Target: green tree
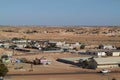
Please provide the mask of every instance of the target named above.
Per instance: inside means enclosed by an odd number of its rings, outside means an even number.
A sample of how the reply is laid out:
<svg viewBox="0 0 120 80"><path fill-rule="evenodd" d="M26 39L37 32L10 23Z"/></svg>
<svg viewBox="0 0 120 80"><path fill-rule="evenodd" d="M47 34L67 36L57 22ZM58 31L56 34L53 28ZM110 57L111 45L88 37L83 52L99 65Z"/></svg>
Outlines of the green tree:
<svg viewBox="0 0 120 80"><path fill-rule="evenodd" d="M89 61L89 63L87 67L89 69L96 69L97 67L97 63L92 57Z"/></svg>
<svg viewBox="0 0 120 80"><path fill-rule="evenodd" d="M8 70L7 66L4 66L6 65L1 62L0 63L0 76L3 77L7 74Z"/></svg>
<svg viewBox="0 0 120 80"><path fill-rule="evenodd" d="M97 63L93 58L89 58L89 59L82 62L82 68L92 69L96 69L97 67Z"/></svg>
<svg viewBox="0 0 120 80"><path fill-rule="evenodd" d="M84 49L85 47L85 45L81 45L80 48L80 49Z"/></svg>
<svg viewBox="0 0 120 80"><path fill-rule="evenodd" d="M118 80L115 78L111 79L114 80Z"/></svg>
<svg viewBox="0 0 120 80"><path fill-rule="evenodd" d="M84 60L82 63L82 68L87 68L89 63L88 60Z"/></svg>

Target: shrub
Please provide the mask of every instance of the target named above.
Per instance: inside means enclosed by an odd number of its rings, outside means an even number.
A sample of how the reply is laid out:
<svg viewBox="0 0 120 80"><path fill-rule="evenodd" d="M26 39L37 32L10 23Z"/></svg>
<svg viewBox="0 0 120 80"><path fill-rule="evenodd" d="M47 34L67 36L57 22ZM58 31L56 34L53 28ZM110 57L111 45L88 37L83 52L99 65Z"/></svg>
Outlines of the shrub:
<svg viewBox="0 0 120 80"><path fill-rule="evenodd" d="M29 61L25 58L21 58L21 60L20 58L21 62L26 63Z"/></svg>
<svg viewBox="0 0 120 80"><path fill-rule="evenodd" d="M114 80L118 80L115 78L111 79Z"/></svg>
<svg viewBox="0 0 120 80"><path fill-rule="evenodd" d="M93 59L91 57L91 59L83 61L82 64L82 68L92 69L96 69L97 67L97 62Z"/></svg>
<svg viewBox="0 0 120 80"><path fill-rule="evenodd" d="M81 45L80 48L80 49L84 49L85 47L85 45Z"/></svg>
<svg viewBox="0 0 120 80"><path fill-rule="evenodd" d="M4 66L6 65L0 62L0 76L4 77L7 73L8 71L8 70L7 66Z"/></svg>

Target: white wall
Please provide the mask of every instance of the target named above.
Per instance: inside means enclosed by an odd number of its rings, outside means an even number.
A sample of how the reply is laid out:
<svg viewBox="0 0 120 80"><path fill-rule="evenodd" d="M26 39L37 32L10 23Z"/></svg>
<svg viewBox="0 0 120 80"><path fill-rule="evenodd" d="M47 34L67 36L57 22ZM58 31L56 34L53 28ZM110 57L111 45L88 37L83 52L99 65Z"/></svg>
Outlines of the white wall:
<svg viewBox="0 0 120 80"><path fill-rule="evenodd" d="M120 52L114 52L113 51L112 56L120 56Z"/></svg>
<svg viewBox="0 0 120 80"><path fill-rule="evenodd" d="M120 66L116 65L98 65L97 68L118 68Z"/></svg>
<svg viewBox="0 0 120 80"><path fill-rule="evenodd" d="M99 52L98 51L97 56L106 56L106 53L104 52Z"/></svg>

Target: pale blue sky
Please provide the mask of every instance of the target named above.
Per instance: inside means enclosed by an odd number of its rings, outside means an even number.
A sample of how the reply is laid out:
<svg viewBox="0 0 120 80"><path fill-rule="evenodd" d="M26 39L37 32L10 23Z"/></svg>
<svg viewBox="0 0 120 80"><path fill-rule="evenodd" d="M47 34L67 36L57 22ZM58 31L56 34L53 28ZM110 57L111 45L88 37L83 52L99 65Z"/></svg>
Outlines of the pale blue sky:
<svg viewBox="0 0 120 80"><path fill-rule="evenodd" d="M120 0L0 0L0 25L120 25Z"/></svg>

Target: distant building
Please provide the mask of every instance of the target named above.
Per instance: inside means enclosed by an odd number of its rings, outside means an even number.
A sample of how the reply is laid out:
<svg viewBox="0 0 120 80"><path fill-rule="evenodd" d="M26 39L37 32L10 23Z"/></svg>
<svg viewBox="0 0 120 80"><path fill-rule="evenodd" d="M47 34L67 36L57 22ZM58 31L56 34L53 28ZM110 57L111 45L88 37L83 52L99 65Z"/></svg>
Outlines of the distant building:
<svg viewBox="0 0 120 80"><path fill-rule="evenodd" d="M101 55L101 57L104 56L120 56L120 50L109 50L105 49L107 50L103 49L100 49L96 50L88 50L85 52L84 53L84 54L96 56L100 57Z"/></svg>
<svg viewBox="0 0 120 80"><path fill-rule="evenodd" d="M24 44L16 44L16 47L20 48L24 48L28 45Z"/></svg>
<svg viewBox="0 0 120 80"><path fill-rule="evenodd" d="M64 49L71 49L76 48L80 48L81 44L79 42L71 43L62 42L58 42L57 41L56 46L61 48Z"/></svg>
<svg viewBox="0 0 120 80"><path fill-rule="evenodd" d="M3 44L4 43L0 43L0 48L4 47Z"/></svg>
<svg viewBox="0 0 120 80"><path fill-rule="evenodd" d="M107 58L94 58L97 63L97 68L115 68L120 67L119 64L120 66L120 57L109 57Z"/></svg>
<svg viewBox="0 0 120 80"><path fill-rule="evenodd" d="M61 47L65 45L65 42L60 42L60 41L56 43L57 48L58 47Z"/></svg>
<svg viewBox="0 0 120 80"><path fill-rule="evenodd" d="M81 61L79 61L82 67L86 66L86 68L94 69L97 68L116 68L120 67L120 57L105 57L103 58L90 58L84 59ZM83 65L86 64L87 61L88 65ZM81 59L80 58L80 60L81 60ZM97 64L97 65L96 66L96 64Z"/></svg>
<svg viewBox="0 0 120 80"><path fill-rule="evenodd" d="M103 51L90 51L86 52L86 54L90 55L99 56L97 57L106 56L106 53Z"/></svg>
<svg viewBox="0 0 120 80"><path fill-rule="evenodd" d="M99 45L99 49L116 49L116 47L111 45Z"/></svg>
<svg viewBox="0 0 120 80"><path fill-rule="evenodd" d="M102 58L104 57L97 58L91 57L93 58L87 57L76 57L72 58L59 58L57 61L63 62L69 64L67 63L71 64L85 68L93 69L100 68L119 68L120 66L120 57L106 57Z"/></svg>
<svg viewBox="0 0 120 80"><path fill-rule="evenodd" d="M120 56L120 51L116 51L118 50L114 51L111 51L113 57L114 56Z"/></svg>
<svg viewBox="0 0 120 80"><path fill-rule="evenodd" d="M5 43L3 44L4 48L10 48L11 44L9 43Z"/></svg>
<svg viewBox="0 0 120 80"><path fill-rule="evenodd" d="M14 40L11 42L18 44L20 44L31 43L31 40Z"/></svg>

